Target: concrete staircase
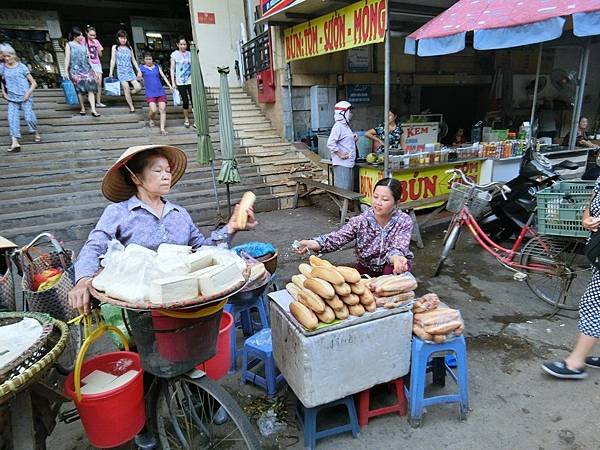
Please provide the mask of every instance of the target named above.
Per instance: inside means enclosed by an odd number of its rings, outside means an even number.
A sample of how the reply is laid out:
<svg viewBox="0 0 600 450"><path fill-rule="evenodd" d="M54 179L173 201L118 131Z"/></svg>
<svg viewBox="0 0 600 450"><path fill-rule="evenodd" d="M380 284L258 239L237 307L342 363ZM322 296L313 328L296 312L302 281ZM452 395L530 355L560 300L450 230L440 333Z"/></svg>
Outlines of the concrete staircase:
<svg viewBox="0 0 600 450"><path fill-rule="evenodd" d="M77 107L66 105L61 90L38 90L35 94L35 107L42 137L42 143L33 143L23 126L22 153L12 154L5 152L9 145L6 102L0 103L0 172L0 200L2 207L0 218L0 234L22 245L42 231L50 231L72 248L79 248L107 204L100 191L101 180L106 170L128 146L165 143L175 145L185 150L189 160L186 176L172 189L169 199L187 208L194 220L201 224L213 223L217 215L210 168L196 163L196 136L194 128L184 128L181 108L168 107L167 128L169 135L161 136L158 129L147 126L145 101L142 95L135 96L136 113L130 113L123 98L102 98L109 107L98 109L103 117L79 116ZM242 183L231 186L232 202L237 201L245 190L253 190L257 196L256 211L289 208L293 200L293 188L288 181L289 176L301 174L308 176L319 175L322 171L291 145L279 137L259 109L241 88L231 88L234 127L236 132L236 155ZM210 88L208 94L211 138L216 152L215 173L220 169L217 98L219 90ZM225 186L217 185L222 214L227 215Z"/></svg>

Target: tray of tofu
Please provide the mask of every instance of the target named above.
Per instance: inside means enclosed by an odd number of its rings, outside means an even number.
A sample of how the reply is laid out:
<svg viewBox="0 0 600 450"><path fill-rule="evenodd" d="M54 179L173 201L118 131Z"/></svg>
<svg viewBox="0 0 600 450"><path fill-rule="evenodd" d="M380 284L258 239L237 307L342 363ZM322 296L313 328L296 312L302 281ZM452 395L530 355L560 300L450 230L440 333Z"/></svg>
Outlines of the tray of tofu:
<svg viewBox="0 0 600 450"><path fill-rule="evenodd" d="M217 303L243 289L250 278L251 270L246 261L227 249L202 247L198 252L192 252L191 247L162 244L155 253L145 249L126 247L122 255L117 258L112 257L108 265L93 278L90 288L91 295L98 300L128 309L136 310L189 308Z"/></svg>

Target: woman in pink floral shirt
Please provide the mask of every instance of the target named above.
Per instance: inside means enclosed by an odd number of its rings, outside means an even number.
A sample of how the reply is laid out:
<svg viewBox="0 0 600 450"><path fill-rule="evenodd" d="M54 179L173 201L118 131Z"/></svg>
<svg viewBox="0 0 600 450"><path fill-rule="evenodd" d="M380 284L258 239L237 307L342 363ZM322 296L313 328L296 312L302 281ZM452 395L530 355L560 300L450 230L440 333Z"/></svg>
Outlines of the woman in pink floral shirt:
<svg viewBox="0 0 600 450"><path fill-rule="evenodd" d="M372 208L360 215L352 218L337 231L317 237L311 240L302 240L300 244L299 253L303 254L309 249L315 252L330 252L338 250L351 241L356 240L355 250L358 262L357 267L361 273L366 273L372 276L394 273L398 274L411 270L414 254L409 250L413 223L410 216L398 209L398 205L402 192L400 181L390 178L386 178L379 181L375 186L373 194Z"/></svg>

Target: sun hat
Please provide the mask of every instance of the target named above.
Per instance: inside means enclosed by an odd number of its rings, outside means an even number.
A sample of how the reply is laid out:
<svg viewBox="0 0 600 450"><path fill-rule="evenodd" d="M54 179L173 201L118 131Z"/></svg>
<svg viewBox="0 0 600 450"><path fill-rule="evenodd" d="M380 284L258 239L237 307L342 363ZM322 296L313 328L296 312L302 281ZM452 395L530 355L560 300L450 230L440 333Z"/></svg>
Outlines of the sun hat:
<svg viewBox="0 0 600 450"><path fill-rule="evenodd" d="M136 189L130 185L123 175L120 169L136 155L142 152L159 149L163 152L169 161L172 175L171 184L171 188L178 182L185 172L187 165L187 157L183 150L173 146L165 145L145 145L141 146L135 146L128 148L110 168L105 175L102 182L102 194L109 200L116 203L127 200L136 193Z"/></svg>

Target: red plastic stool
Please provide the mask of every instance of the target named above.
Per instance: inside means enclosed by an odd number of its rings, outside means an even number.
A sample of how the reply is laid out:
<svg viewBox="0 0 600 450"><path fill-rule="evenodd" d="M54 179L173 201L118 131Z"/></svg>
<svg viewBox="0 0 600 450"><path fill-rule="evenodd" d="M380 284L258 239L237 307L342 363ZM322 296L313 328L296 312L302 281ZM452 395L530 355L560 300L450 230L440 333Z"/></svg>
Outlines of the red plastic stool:
<svg viewBox="0 0 600 450"><path fill-rule="evenodd" d="M404 387L404 382L401 377L386 384L394 386L397 402L393 405L372 410L370 410L370 389L363 391L358 394L358 414L359 424L362 428L367 425L370 418L391 413L397 413L401 416L405 416L407 413L407 404Z"/></svg>

